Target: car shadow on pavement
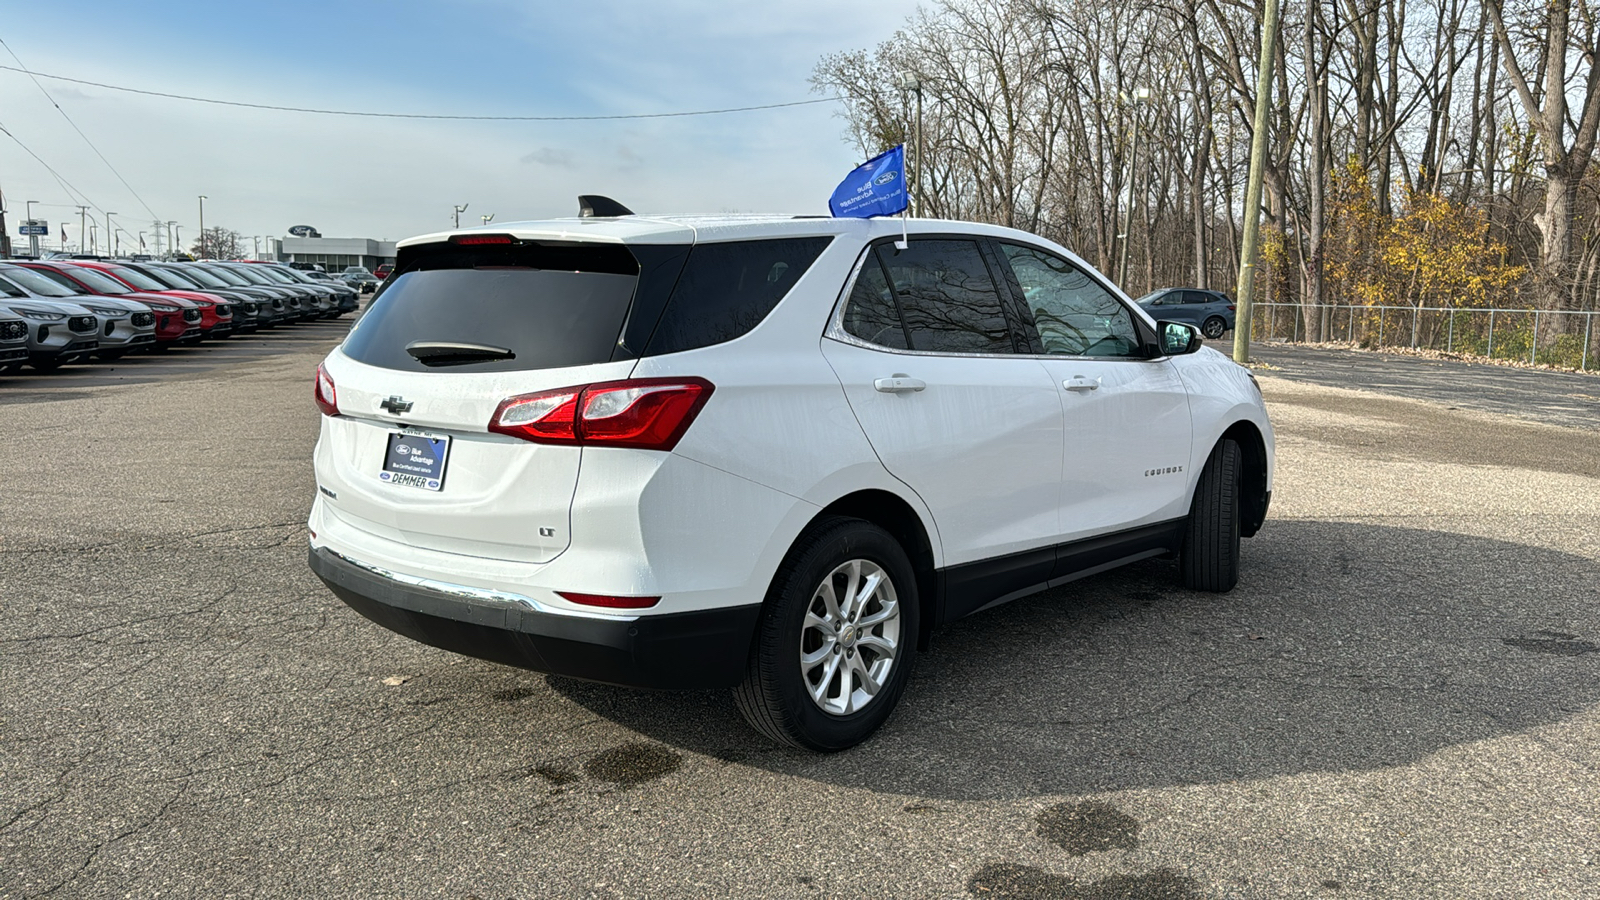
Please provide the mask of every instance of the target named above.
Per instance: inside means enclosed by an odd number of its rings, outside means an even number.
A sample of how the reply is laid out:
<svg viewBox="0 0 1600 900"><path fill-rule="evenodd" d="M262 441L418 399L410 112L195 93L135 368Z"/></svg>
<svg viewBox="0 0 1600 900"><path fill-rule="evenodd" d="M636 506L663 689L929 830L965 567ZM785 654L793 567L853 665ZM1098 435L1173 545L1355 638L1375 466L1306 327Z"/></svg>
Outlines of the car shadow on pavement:
<svg viewBox="0 0 1600 900"><path fill-rule="evenodd" d="M1367 770L1411 763L1441 749L1555 723L1600 701L1600 613L1594 604L1600 564L1588 558L1515 543L1449 533L1339 521L1276 519L1245 545L1241 585L1227 595L1198 594L1178 588L1174 564L1154 560L1037 595L959 622L936 636L932 652L922 655L899 709L878 736L848 752L827 756L777 749L744 727L725 692L661 694L549 678L552 688L592 711L668 745L781 773L845 786L947 799L1000 799L1211 783L1317 771Z"/></svg>

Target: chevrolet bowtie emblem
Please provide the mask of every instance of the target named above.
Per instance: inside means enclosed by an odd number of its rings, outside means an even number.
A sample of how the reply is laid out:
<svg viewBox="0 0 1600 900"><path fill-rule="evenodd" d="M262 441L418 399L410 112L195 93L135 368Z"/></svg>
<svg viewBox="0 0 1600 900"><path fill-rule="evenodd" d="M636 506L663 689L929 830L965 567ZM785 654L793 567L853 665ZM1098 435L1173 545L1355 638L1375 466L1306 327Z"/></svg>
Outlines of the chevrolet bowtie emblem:
<svg viewBox="0 0 1600 900"><path fill-rule="evenodd" d="M402 414L410 411L414 407L414 402L405 400L399 396L391 396L384 400L380 404L380 408L397 414Z"/></svg>

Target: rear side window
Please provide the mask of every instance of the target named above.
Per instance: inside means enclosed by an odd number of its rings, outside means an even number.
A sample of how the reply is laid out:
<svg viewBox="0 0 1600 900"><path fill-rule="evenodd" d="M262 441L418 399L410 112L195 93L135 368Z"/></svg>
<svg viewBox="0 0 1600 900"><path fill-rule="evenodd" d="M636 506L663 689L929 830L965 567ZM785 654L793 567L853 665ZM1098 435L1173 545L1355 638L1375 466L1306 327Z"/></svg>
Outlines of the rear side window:
<svg viewBox="0 0 1600 900"><path fill-rule="evenodd" d="M913 351L1010 354L1016 352L997 292L976 241L931 239L910 241L907 250L895 250L892 245L879 245L874 252L882 264L903 318Z"/></svg>
<svg viewBox="0 0 1600 900"><path fill-rule="evenodd" d="M595 364L612 360L638 279L639 265L626 248L615 244L547 245L529 243L506 247L461 248L435 246L403 249L402 273L393 279L357 323L343 345L344 354L363 363L396 370L486 372L521 371ZM490 358L463 358L426 365L406 350L414 344L463 344L505 351Z"/></svg>
<svg viewBox="0 0 1600 900"><path fill-rule="evenodd" d="M831 241L831 237L818 237L695 244L645 351L645 355L659 355L709 346L739 338L755 327L772 311Z"/></svg>

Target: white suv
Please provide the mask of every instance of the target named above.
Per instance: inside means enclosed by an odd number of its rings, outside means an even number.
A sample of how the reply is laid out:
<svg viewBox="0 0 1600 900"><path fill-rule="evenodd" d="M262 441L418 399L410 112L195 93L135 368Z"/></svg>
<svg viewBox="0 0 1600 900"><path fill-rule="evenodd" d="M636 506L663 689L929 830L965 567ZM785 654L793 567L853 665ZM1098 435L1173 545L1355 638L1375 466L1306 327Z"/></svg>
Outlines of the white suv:
<svg viewBox="0 0 1600 900"><path fill-rule="evenodd" d="M535 222L428 235L400 243L396 274L316 375L315 398L324 415L314 460L319 492L310 517L312 568L341 599L375 622L430 645L505 664L624 685L663 688L729 687L752 726L779 741L826 752L858 744L888 717L933 629L980 610L1134 560L1174 555L1186 586L1224 592L1236 583L1240 537L1255 534L1267 513L1273 474L1273 435L1254 379L1180 323L1156 323L1072 252L1028 233L971 223L911 219L904 243L901 221L765 217L650 217L626 215Z"/></svg>

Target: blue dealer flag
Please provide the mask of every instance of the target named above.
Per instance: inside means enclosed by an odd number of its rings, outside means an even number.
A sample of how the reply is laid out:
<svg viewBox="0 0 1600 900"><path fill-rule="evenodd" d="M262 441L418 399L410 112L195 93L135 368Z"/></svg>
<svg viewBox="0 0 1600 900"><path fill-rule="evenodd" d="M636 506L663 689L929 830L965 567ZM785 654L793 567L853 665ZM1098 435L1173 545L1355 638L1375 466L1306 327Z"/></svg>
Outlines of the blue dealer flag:
<svg viewBox="0 0 1600 900"><path fill-rule="evenodd" d="M834 191L829 204L834 217L873 217L900 213L909 206L905 183L904 144L889 149L854 169Z"/></svg>

